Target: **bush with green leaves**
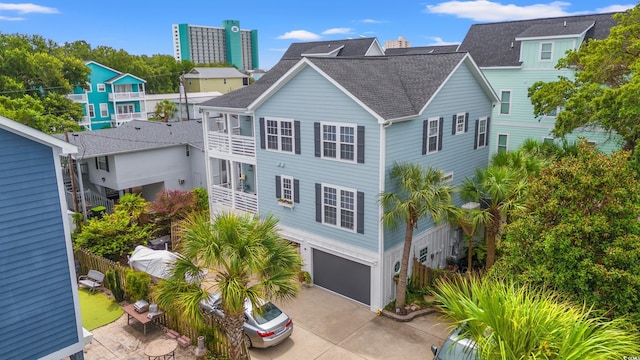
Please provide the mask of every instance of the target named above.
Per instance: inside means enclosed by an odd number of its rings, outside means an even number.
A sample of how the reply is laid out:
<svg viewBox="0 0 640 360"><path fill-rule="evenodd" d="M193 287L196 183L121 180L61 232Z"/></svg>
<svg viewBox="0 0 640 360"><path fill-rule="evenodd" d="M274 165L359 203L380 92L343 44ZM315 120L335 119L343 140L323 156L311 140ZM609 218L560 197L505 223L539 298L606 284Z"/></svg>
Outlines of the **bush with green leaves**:
<svg viewBox="0 0 640 360"><path fill-rule="evenodd" d="M148 299L149 291L151 280L151 276L146 273L133 270L128 270L126 277L125 293L130 301L135 301L143 299Z"/></svg>
<svg viewBox="0 0 640 360"><path fill-rule="evenodd" d="M117 302L123 301L124 299L125 292L121 282L122 270L116 269L110 269L105 274L105 285L111 292Z"/></svg>
<svg viewBox="0 0 640 360"><path fill-rule="evenodd" d="M519 286L512 282L501 279L486 277L482 279L473 276L468 278L459 277L453 281L438 283L435 298L441 303L440 308L444 315L463 330L463 335L473 339L477 345L480 359L496 359L509 360L532 359L585 360L634 358L640 354L640 338L637 332L626 319L617 319L611 320L595 316L587 307L564 301L556 293L533 286Z"/></svg>

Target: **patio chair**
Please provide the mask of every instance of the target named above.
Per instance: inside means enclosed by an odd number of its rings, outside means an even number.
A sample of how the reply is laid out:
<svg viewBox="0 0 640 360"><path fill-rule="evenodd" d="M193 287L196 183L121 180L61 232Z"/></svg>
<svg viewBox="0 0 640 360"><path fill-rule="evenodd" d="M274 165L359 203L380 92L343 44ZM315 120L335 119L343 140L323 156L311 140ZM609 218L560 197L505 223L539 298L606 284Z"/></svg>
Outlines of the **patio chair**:
<svg viewBox="0 0 640 360"><path fill-rule="evenodd" d="M103 283L105 275L103 273L96 270L89 270L88 275L83 275L78 278L78 284L88 288L92 294L96 289L101 288Z"/></svg>

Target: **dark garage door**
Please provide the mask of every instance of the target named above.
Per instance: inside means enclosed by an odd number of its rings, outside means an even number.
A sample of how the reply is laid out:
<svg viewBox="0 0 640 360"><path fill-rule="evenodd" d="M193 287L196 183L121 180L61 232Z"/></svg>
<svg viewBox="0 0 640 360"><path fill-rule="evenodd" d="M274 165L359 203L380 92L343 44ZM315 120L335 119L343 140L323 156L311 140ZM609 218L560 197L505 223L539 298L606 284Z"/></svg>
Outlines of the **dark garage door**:
<svg viewBox="0 0 640 360"><path fill-rule="evenodd" d="M370 267L356 262L354 262L313 248L313 282L317 285L335 292L365 304L370 305Z"/></svg>

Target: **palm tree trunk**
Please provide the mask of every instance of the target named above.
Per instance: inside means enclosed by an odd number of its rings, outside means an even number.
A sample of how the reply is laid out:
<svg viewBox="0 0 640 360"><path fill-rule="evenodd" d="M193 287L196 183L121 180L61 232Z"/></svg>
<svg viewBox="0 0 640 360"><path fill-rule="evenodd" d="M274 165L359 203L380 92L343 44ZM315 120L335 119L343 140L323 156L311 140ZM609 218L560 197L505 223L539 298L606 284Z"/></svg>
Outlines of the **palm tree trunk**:
<svg viewBox="0 0 640 360"><path fill-rule="evenodd" d="M496 250L496 239L499 229L501 222L501 214L499 210L490 210L492 216L492 220L487 229L486 233L487 239L486 238L487 247L486 270L489 270L493 266L495 262Z"/></svg>
<svg viewBox="0 0 640 360"><path fill-rule="evenodd" d="M232 360L242 360L242 344L244 340L243 326L245 320L243 312L233 315L225 316L224 320L225 326L225 331L227 335L228 340L229 358Z"/></svg>
<svg viewBox="0 0 640 360"><path fill-rule="evenodd" d="M396 300L395 305L397 313L404 314L405 310L407 286L408 271L408 267L411 247L412 243L413 229L414 227L412 221L407 221L402 260L396 292Z"/></svg>

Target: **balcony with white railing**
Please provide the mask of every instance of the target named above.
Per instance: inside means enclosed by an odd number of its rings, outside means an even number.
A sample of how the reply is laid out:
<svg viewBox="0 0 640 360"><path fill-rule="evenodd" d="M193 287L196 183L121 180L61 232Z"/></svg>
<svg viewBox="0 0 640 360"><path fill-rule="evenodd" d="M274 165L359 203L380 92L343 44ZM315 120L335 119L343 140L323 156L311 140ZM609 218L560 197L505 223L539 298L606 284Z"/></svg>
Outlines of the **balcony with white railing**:
<svg viewBox="0 0 640 360"><path fill-rule="evenodd" d="M140 101L145 99L145 92L116 92L112 93L108 93L108 100L111 101Z"/></svg>
<svg viewBox="0 0 640 360"><path fill-rule="evenodd" d="M76 93L72 94L67 94L65 97L72 101L80 103L86 103L88 100L87 95L86 93L82 93L74 94Z"/></svg>
<svg viewBox="0 0 640 360"><path fill-rule="evenodd" d="M136 112L132 113L128 113L112 114L111 116L112 124L116 127L117 127L126 122L128 122L134 120L147 120L147 118L146 113L140 112Z"/></svg>
<svg viewBox="0 0 640 360"><path fill-rule="evenodd" d="M253 193L249 193L240 191L236 191L224 185L212 185L211 192L210 194L212 202L234 209L256 214L258 209L258 202L257 195Z"/></svg>
<svg viewBox="0 0 640 360"><path fill-rule="evenodd" d="M79 125L83 127L87 130L91 130L91 118L88 116L83 116L81 120L79 121Z"/></svg>
<svg viewBox="0 0 640 360"><path fill-rule="evenodd" d="M252 136L229 134L220 132L208 131L208 138L209 150L212 151L255 158L256 153L255 142L255 138Z"/></svg>

